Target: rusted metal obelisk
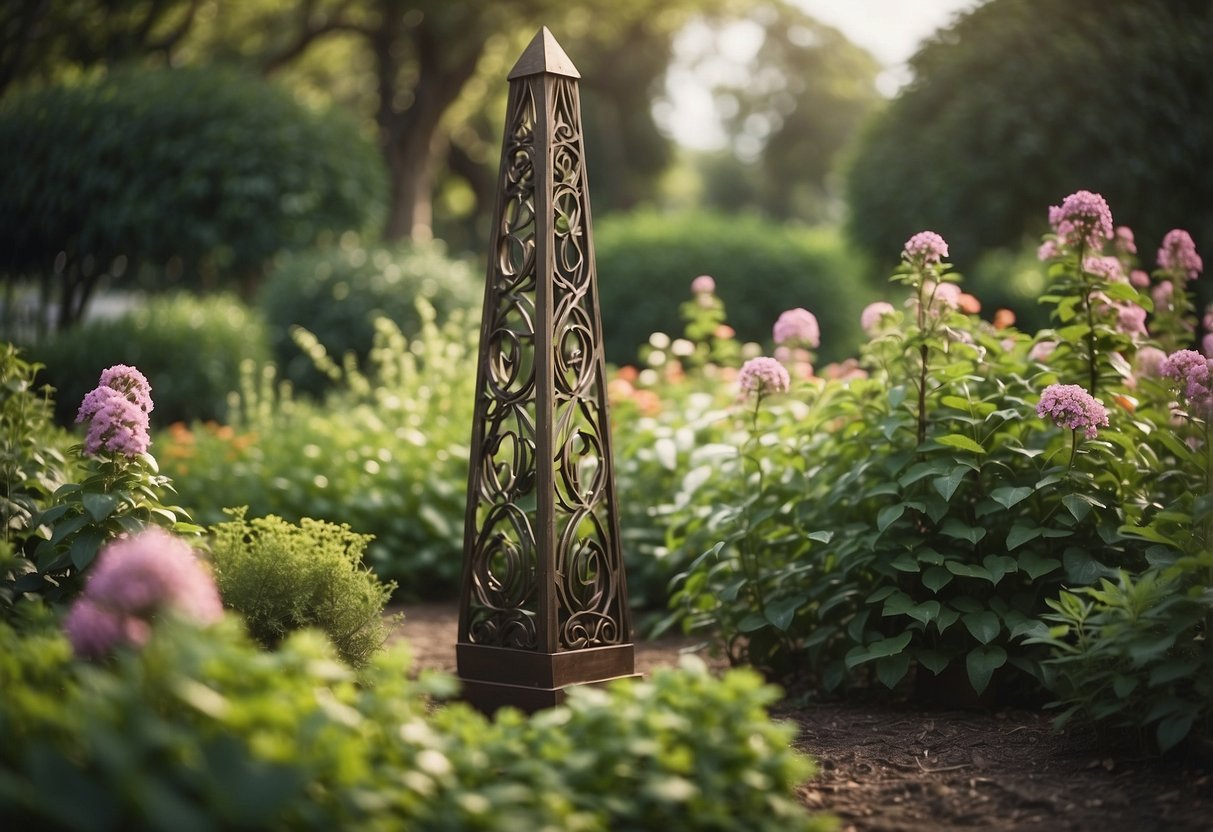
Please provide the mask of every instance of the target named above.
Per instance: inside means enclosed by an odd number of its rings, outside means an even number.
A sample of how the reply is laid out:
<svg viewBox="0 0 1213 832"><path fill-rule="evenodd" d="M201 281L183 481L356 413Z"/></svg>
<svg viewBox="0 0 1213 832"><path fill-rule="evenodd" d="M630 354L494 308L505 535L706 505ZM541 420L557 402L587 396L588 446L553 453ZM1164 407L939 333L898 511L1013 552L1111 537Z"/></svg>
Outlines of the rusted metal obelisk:
<svg viewBox="0 0 1213 832"><path fill-rule="evenodd" d="M539 31L509 74L509 98L489 251L478 364L464 544L457 659L465 699L486 712L508 704L529 711L561 703L567 686L635 675L614 481L601 330L576 68L546 27Z"/></svg>

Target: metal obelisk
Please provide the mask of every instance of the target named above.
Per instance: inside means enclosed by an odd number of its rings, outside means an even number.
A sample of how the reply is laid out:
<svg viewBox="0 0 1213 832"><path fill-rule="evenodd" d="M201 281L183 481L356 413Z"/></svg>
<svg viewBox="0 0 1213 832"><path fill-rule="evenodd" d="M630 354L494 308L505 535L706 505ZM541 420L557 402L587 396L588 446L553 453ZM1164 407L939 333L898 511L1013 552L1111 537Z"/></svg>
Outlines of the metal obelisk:
<svg viewBox="0 0 1213 832"><path fill-rule="evenodd" d="M492 224L478 362L461 587L457 663L465 698L485 711L509 704L530 711L562 702L567 686L635 675L612 460L603 351L576 68L548 30L541 28L509 74L510 89L495 209Z"/></svg>

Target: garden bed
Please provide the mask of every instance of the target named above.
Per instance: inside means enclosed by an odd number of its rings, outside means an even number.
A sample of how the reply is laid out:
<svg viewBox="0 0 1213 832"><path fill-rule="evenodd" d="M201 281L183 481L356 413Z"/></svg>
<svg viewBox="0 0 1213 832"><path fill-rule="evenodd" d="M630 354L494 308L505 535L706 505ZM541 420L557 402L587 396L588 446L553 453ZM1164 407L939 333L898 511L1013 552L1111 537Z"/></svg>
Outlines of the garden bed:
<svg viewBox="0 0 1213 832"><path fill-rule="evenodd" d="M821 772L798 790L802 802L813 812L828 812L840 818L842 830L1036 829L1135 832L1142 830L1208 830L1213 816L1213 768L1207 759L1183 762L1146 757L1130 749L1112 751L1092 733L1075 731L1059 734L1051 730L1048 713L1001 709L990 712L927 711L904 704L847 703L786 704L778 707L774 715L800 725L799 748L816 758ZM458 612L454 604L421 604L404 607L405 620L396 633L412 645L416 667L453 671ZM637 667L641 672L676 663L681 653L695 645L688 639L664 638L637 644Z"/></svg>

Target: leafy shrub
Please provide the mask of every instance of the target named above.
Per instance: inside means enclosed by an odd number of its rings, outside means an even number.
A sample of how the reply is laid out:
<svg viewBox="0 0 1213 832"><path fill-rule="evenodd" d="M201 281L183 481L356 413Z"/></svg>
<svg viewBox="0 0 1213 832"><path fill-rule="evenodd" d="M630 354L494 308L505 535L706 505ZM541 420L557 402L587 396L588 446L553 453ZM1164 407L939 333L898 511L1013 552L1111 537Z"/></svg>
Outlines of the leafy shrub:
<svg viewBox="0 0 1213 832"><path fill-rule="evenodd" d="M367 563L382 577L399 581L402 597L429 598L454 594L460 572L477 335L466 315L457 311L439 326L433 308L419 298L420 331L410 340L388 319L379 319L367 375L350 365L342 368L329 361L326 366L342 379L323 404L296 400L278 390L271 366L258 375L248 366L242 377L239 404L230 427L199 424L174 428L162 454L166 467L179 481L181 499L204 524L223 522L225 507L246 505L251 516L276 515L294 523L308 517L349 525L355 532L374 536L367 549ZM311 354L323 363L327 356L315 339L299 333Z"/></svg>
<svg viewBox="0 0 1213 832"><path fill-rule="evenodd" d="M829 691L865 675L892 688L912 675L924 697L938 694L957 670L975 695L1044 678L1041 615L1063 587L1082 587L1205 551L1209 545L1208 436L1200 403L1191 432L1170 412L1175 393L1149 377L1146 332L1138 328L1152 304L1113 255L1098 257L1090 238L1066 233L1061 223L1051 245L1049 302L1055 327L1032 338L1011 329L997 329L961 309L967 302L947 267L908 244L894 282L910 289L906 312L887 304L881 314L865 313L872 338L861 354L868 377L804 383L789 396L740 406L729 443L695 449L690 458L702 475L688 478L675 502L669 545L683 556L703 552L676 581L675 614L688 628L712 627L734 660L751 662L780 678L805 677ZM1184 278L1170 266L1155 274L1155 286L1170 283L1169 305L1184 308ZM1155 308L1149 333L1160 339L1176 329L1169 312ZM1207 574L1185 583L1185 591L1207 591ZM1191 366L1208 374L1207 361L1194 353ZM1084 403L1080 419L1061 402ZM1094 392L1110 405L1107 411L1076 383Z"/></svg>
<svg viewBox="0 0 1213 832"><path fill-rule="evenodd" d="M736 671L717 681L701 667L656 671L649 683L615 683L607 690L573 689L566 705L528 718L508 709L491 722L460 703L434 708L431 694L451 691L449 680L431 675L412 680L404 646L389 647L358 674L333 660L330 644L312 630L291 635L273 654L254 649L232 618L206 630L165 619L141 651L123 651L103 666L74 661L46 613L27 615L20 630L0 623L0 728L7 740L0 749L0 819L13 828L221 828L501 830L557 828L604 832L611 829L762 830L825 830L830 824L810 817L791 799L791 788L813 771L808 761L789 748L791 728L772 723L763 709L778 694L750 672Z"/></svg>
<svg viewBox="0 0 1213 832"><path fill-rule="evenodd" d="M152 383L156 404L151 419L162 426L176 421L226 420L229 393L235 389L240 367L244 361L264 362L269 355L265 325L258 314L233 297L222 295L199 298L184 293L169 297L152 299L115 319L90 321L30 347L30 354L46 365L40 377L58 389L56 417L61 424L70 423L84 394L95 384L98 368L118 364L138 365Z"/></svg>
<svg viewBox="0 0 1213 832"><path fill-rule="evenodd" d="M165 71L117 71L90 83L38 90L6 99L0 114L0 158L23 160L0 170L0 222L8 237L0 267L8 275L29 274L57 281L69 322L82 310L89 292L104 276L148 289L179 285L214 287L225 281L249 282L278 250L309 245L326 233L373 228L382 214L384 173L380 156L352 122L336 113L309 112L281 89L232 69L196 68Z"/></svg>
<svg viewBox="0 0 1213 832"><path fill-rule="evenodd" d="M370 537L352 533L348 528L305 518L296 526L274 516L245 520L244 510L236 510L232 521L211 526L211 551L223 604L242 614L253 638L267 648L275 648L290 632L309 627L322 629L343 659L354 666L364 665L383 645L395 620L385 621L382 613L395 585L382 583L362 565L362 554Z"/></svg>
<svg viewBox="0 0 1213 832"><path fill-rule="evenodd" d="M318 394L329 381L292 339L291 330L299 325L315 336L331 355L340 356L353 352L362 368L372 347L375 318L388 317L406 334L411 334L422 324L415 307L418 296L428 301L443 318L456 310L478 310L483 286L466 261L448 259L440 245L405 245L394 248L366 246L350 236L343 238L339 246L283 254L260 292L259 305L269 325L272 354L283 378L292 382L296 389Z"/></svg>
<svg viewBox="0 0 1213 832"><path fill-rule="evenodd" d="M823 360L837 360L851 353L861 341L857 316L873 292L866 286L863 262L846 249L838 236L827 230L801 230L769 224L754 218L690 214L677 216L642 213L607 219L597 226L595 239L604 343L608 360L620 364L634 362L639 348L653 333L679 330L679 305L692 279L701 273L714 276L720 297L730 310L730 321L740 340L769 341L773 320L786 309L799 306L816 310L821 320Z"/></svg>
<svg viewBox="0 0 1213 832"><path fill-rule="evenodd" d="M34 381L38 365L25 361L15 346L7 344L0 347L0 529L0 605L10 606L16 598L15 582L37 569L28 557L37 543L37 525L32 521L50 502L52 496L75 472L67 454L71 438L52 422L53 403L49 390L40 396L35 390Z"/></svg>

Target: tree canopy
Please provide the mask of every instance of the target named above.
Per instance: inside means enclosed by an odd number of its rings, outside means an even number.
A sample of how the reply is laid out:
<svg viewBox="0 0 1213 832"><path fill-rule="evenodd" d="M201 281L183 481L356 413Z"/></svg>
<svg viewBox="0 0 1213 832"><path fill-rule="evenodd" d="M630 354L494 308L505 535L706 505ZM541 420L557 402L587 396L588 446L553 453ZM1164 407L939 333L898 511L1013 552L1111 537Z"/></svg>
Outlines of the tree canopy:
<svg viewBox="0 0 1213 832"><path fill-rule="evenodd" d="M1147 262L1168 228L1187 227L1205 252L1213 248L1213 6L1205 0L990 0L935 35L911 61L915 80L869 125L852 158L848 175L849 233L863 247L885 259L894 257L907 237L927 227L942 234L952 246L952 259L965 268L981 250L1014 246L1046 229L1046 209L1079 188L1101 192L1112 206L1117 223L1133 227Z"/></svg>

